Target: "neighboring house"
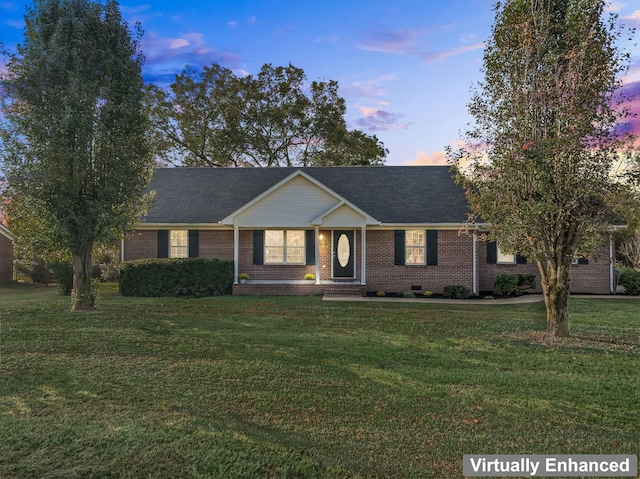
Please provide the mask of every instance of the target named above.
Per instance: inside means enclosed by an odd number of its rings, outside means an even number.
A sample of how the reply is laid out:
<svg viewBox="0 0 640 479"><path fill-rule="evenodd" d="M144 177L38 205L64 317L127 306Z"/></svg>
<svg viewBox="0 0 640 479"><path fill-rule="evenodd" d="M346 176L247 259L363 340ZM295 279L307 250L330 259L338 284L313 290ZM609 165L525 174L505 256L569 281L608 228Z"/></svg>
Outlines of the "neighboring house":
<svg viewBox="0 0 640 479"><path fill-rule="evenodd" d="M14 235L9 232L5 227L0 224L0 282L6 282L14 279L13 264L13 243L16 239Z"/></svg>
<svg viewBox="0 0 640 479"><path fill-rule="evenodd" d="M518 256L503 254L496 243L483 241L482 228L467 222L468 205L462 188L453 181L448 166L431 167L220 168L174 168L157 170L149 188L156 196L153 206L134 231L127 232L122 242L121 257L125 260L154 257L212 257L235 260L234 294L318 294L342 291L346 293L426 291L441 293L446 285L465 285L475 294L492 290L496 276L503 273L529 273L539 277L537 266ZM586 259L576 260L573 270L572 292L608 294L613 290L613 272L609 244ZM239 284L237 273L246 273L251 278L244 284ZM315 275L314 281L304 280L305 273Z"/></svg>

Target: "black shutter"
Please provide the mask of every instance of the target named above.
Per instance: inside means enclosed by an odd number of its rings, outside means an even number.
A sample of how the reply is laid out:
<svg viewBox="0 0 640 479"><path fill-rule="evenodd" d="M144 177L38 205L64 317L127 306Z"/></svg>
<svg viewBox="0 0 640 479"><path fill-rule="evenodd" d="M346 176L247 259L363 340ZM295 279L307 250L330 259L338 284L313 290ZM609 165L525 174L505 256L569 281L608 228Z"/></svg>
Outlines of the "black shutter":
<svg viewBox="0 0 640 479"><path fill-rule="evenodd" d="M188 258L195 258L199 257L199 230L188 230Z"/></svg>
<svg viewBox="0 0 640 479"><path fill-rule="evenodd" d="M406 259L406 254L405 249L406 245L405 240L405 230L394 230L395 261L395 265L405 265Z"/></svg>
<svg viewBox="0 0 640 479"><path fill-rule="evenodd" d="M578 264L581 265L585 265L589 264L589 261L587 257L579 257L578 260Z"/></svg>
<svg viewBox="0 0 640 479"><path fill-rule="evenodd" d="M157 230L157 258L169 258L169 230Z"/></svg>
<svg viewBox="0 0 640 479"><path fill-rule="evenodd" d="M315 265L315 230L305 230L305 243L306 261L306 265Z"/></svg>
<svg viewBox="0 0 640 479"><path fill-rule="evenodd" d="M494 241L488 241L487 244L487 263L490 264L496 264L497 262L497 243Z"/></svg>
<svg viewBox="0 0 640 479"><path fill-rule="evenodd" d="M527 264L527 260L526 256L521 255L517 254L516 257L516 263L519 264Z"/></svg>
<svg viewBox="0 0 640 479"><path fill-rule="evenodd" d="M264 264L264 230L254 230L253 235L253 265L260 265Z"/></svg>
<svg viewBox="0 0 640 479"><path fill-rule="evenodd" d="M426 245L427 265L438 265L438 230L426 230Z"/></svg>

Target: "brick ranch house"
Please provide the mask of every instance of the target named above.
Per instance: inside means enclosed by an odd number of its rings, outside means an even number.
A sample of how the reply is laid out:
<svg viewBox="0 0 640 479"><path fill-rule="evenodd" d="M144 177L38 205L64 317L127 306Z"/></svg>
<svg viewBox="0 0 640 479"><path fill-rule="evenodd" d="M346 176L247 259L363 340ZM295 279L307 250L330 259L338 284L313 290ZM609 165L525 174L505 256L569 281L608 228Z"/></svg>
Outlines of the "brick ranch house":
<svg viewBox="0 0 640 479"><path fill-rule="evenodd" d="M0 282L7 282L13 280L14 276L13 271L13 244L16 238L10 231L1 224L0 225Z"/></svg>
<svg viewBox="0 0 640 479"><path fill-rule="evenodd" d="M496 243L483 241L482 229L467 222L468 205L462 188L454 182L447 166L411 167L385 167L241 168L179 168L157 169L148 189L156 194L153 206L136 228L126 233L121 246L121 257L124 261L145 258L207 257L234 260L235 266L233 293L237 295L270 294L303 294L426 291L441 293L446 285L465 285L475 294L492 290L496 276L505 273L536 274L540 291L538 267L517 255L504 254ZM574 262L572 292L608 294L613 291L612 243ZM238 281L238 273L249 274L246 284ZM314 274L315 280L304 280L305 274Z"/></svg>

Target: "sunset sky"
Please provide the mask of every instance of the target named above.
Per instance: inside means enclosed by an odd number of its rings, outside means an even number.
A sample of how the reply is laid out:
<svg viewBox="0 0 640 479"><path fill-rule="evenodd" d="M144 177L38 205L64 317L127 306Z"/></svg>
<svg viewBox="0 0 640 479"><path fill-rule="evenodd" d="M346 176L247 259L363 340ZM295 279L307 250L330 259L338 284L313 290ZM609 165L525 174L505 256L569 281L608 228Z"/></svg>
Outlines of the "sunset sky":
<svg viewBox="0 0 640 479"><path fill-rule="evenodd" d="M490 0L397 0L393 2L376 0L328 0L291 3L283 0L222 1L218 0L178 1L124 1L120 3L124 19L130 23L141 22L144 33L142 46L146 59L144 70L145 81L166 85L187 65L198 67L218 63L240 74L256 74L263 64L284 65L290 63L304 70L309 80L338 80L339 94L346 99L348 126L377 136L390 151L387 165L440 164L444 163L444 147L456 143L470 118L466 109L472 85L480 80L483 43L489 35L494 15ZM26 2L0 1L0 40L12 51L22 38L23 18ZM640 5L637 0L613 1L610 7L626 25L640 27ZM624 80L626 89L640 96L640 46L627 46L632 55L631 68ZM640 100L636 100L634 110L640 113ZM640 133L640 120L632 126Z"/></svg>

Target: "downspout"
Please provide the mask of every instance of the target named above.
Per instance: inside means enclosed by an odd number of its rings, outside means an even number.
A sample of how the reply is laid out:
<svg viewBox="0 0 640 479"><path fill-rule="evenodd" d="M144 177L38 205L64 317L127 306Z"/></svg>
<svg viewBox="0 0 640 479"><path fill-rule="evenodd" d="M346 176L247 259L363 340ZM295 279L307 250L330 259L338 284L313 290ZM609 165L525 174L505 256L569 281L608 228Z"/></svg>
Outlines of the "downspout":
<svg viewBox="0 0 640 479"><path fill-rule="evenodd" d="M120 261L122 264L125 260L125 242L124 235L122 239L121 238L120 257Z"/></svg>

